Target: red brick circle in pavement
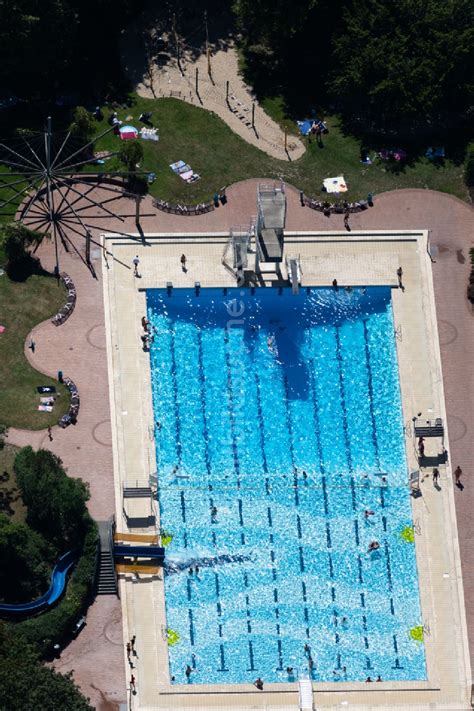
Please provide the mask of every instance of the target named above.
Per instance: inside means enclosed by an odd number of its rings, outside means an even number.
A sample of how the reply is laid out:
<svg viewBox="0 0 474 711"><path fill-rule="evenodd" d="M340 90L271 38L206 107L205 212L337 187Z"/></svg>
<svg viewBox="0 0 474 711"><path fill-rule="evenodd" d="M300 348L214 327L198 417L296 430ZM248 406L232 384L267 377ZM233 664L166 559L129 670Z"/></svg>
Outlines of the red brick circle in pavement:
<svg viewBox="0 0 474 711"><path fill-rule="evenodd" d="M439 249L433 268L437 316L440 323L443 376L448 422L453 427L450 456L453 468L460 464L464 473L464 491L455 490L456 506L471 657L474 649L474 548L471 544L474 534L474 483L470 484L474 471L474 433L472 417L474 410L474 370L470 365L474 344L473 314L466 298L466 287L470 268L468 254L473 245L474 211L469 205L449 195L425 190L408 189L386 193L375 197L374 207L351 217L351 231L429 229L431 242ZM74 315L55 332L48 328L46 344L42 340L34 359L35 367L48 371L62 369L77 383L81 396L81 415L76 429L70 428L57 436L50 448L61 456L71 475L81 476L91 484L91 509L97 518L105 518L114 512L113 470L111 448L93 438L94 427L110 418L107 382L107 367L103 352L97 346L106 342L96 328L92 344L86 340L92 325L104 324L102 296L102 276L96 262L98 280L94 280L79 259L60 248L60 268L70 274L77 288L78 299ZM158 212L140 221L144 233L168 232L175 233L218 231L228 232L231 226L247 226L257 211L256 192L259 180L248 180L230 186L227 190L228 204L204 216L186 217ZM76 647L85 630L68 648L63 671L74 667L76 681L98 706L100 698L114 696L120 688L125 699L125 673L120 645L109 645L101 651L101 664L107 672L93 694L90 683L91 663ZM299 191L288 185L287 230L343 230L343 216L324 217L321 213L300 206ZM93 235L110 230L137 232L131 215L124 223L112 219L96 221ZM38 252L45 266L52 269L54 265L54 246L44 241ZM104 610L104 602L99 597L88 616L94 618L95 610ZM143 212L155 212L149 196L143 203ZM96 641L102 627L98 626L95 631L89 629L85 635ZM79 250L85 248L79 237L70 233ZM98 188L94 199L108 198L108 194ZM460 423L465 424L466 434L458 440ZM120 213L129 203L124 199L116 207ZM449 338L446 331L459 334L456 339ZM19 439L24 443L25 433L18 433ZM113 612L120 615L118 602ZM76 450L77 441L81 443L81 450Z"/></svg>

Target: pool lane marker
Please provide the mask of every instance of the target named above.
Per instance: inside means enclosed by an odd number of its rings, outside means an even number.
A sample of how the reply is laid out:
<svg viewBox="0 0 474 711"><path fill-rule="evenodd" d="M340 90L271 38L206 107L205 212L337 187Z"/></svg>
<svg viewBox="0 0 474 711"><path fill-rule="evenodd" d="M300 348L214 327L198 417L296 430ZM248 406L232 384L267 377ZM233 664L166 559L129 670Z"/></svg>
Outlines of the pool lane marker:
<svg viewBox="0 0 474 711"><path fill-rule="evenodd" d="M203 353L202 334L201 330L198 330L198 352L199 374L201 401L201 409L203 422L204 451L206 468L208 476L211 476L212 471L209 450L209 433L207 421L207 416L205 388L205 381L204 368Z"/></svg>
<svg viewBox="0 0 474 711"><path fill-rule="evenodd" d="M329 569L330 577L333 578L334 578L334 569L332 557L331 553L328 553Z"/></svg>
<svg viewBox="0 0 474 711"><path fill-rule="evenodd" d="M254 660L254 656L253 645L252 641L248 640L249 653L250 667L246 670L251 671L255 671Z"/></svg>
<svg viewBox="0 0 474 711"><path fill-rule="evenodd" d="M294 489L295 505L299 507L298 477L297 469L295 465L295 457L293 441L293 430L290 410L289 405L289 388L287 376L283 374L283 381L285 405L286 421L286 427L288 435L290 458L293 471L293 479Z"/></svg>
<svg viewBox="0 0 474 711"><path fill-rule="evenodd" d="M325 471L320 433L319 408L316 395L316 375L314 359L308 359L310 387L312 395L313 413L313 419L317 450L320 472L324 477ZM310 344L309 342L310 350L312 347L312 333L310 330Z"/></svg>
<svg viewBox="0 0 474 711"><path fill-rule="evenodd" d="M225 659L224 645L222 643L219 645L220 649L220 661L221 665L218 669L218 671L223 672L228 672L229 670L230 669L226 668Z"/></svg>
<svg viewBox="0 0 474 711"><path fill-rule="evenodd" d="M335 325L336 355L336 360L338 364L340 391L340 398L343 420L343 427L346 455L348 466L348 470L352 475L353 471L353 466L348 426L348 418L346 401L345 396L345 391L344 380L342 371L343 361L341 350L340 333L340 328Z"/></svg>
<svg viewBox="0 0 474 711"><path fill-rule="evenodd" d="M392 591L393 587L392 574L391 567L390 554L388 544L386 540L384 542L385 555L386 565L387 577L389 586L389 590Z"/></svg>
<svg viewBox="0 0 474 711"><path fill-rule="evenodd" d="M229 411L231 436L232 440L232 452L234 467L237 479L237 487L239 490L241 485L240 478L240 469L236 433L235 411L234 398L232 384L232 374L229 350L229 336L227 330L224 335L225 351L225 357L227 373L227 388Z"/></svg>
<svg viewBox="0 0 474 711"><path fill-rule="evenodd" d="M354 519L354 532L357 548L360 544L359 527L359 523L358 519ZM360 555L359 557L359 564L360 562Z"/></svg>
<svg viewBox="0 0 474 711"><path fill-rule="evenodd" d="M265 436L263 412L261 397L261 383L257 371L254 375L256 390L257 418L259 425L260 446L262 454L262 460L263 470L265 474L268 474L268 465L265 448ZM267 494L269 492L267 483Z"/></svg>
<svg viewBox="0 0 474 711"><path fill-rule="evenodd" d="M193 612L189 607L188 609L189 624L190 634L190 641L192 646L194 646L195 642L194 631Z"/></svg>
<svg viewBox="0 0 474 711"><path fill-rule="evenodd" d="M185 498L184 491L180 491L180 496L181 512L183 523L186 523L186 513Z"/></svg>

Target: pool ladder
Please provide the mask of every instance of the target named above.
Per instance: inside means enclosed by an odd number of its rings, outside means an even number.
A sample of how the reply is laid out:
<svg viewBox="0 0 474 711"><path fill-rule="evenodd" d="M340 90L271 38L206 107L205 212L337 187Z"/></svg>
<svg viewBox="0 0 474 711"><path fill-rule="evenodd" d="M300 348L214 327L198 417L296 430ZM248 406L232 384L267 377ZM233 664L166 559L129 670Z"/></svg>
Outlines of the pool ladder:
<svg viewBox="0 0 474 711"><path fill-rule="evenodd" d="M300 678L298 682L299 690L299 707L300 711L313 711L314 707L313 702L313 694L312 683L309 678Z"/></svg>

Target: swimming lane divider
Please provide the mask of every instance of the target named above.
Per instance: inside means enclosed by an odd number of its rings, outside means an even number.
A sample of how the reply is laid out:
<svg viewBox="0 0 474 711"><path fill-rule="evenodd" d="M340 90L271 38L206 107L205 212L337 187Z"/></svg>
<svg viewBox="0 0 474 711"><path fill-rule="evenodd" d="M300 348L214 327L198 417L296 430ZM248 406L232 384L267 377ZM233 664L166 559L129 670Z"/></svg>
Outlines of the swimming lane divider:
<svg viewBox="0 0 474 711"><path fill-rule="evenodd" d="M377 467L380 471L380 459L377 436L376 423L373 400L374 391L373 388L373 381L368 334L367 322L364 318L363 324L366 360L366 364L368 375L369 406L371 415L372 425L372 434Z"/></svg>
<svg viewBox="0 0 474 711"><path fill-rule="evenodd" d="M178 467L181 466L182 456L181 433L181 429L179 413L177 377L177 369L175 353L175 332L173 325L170 330L170 339L171 361L172 366L171 371L175 415L175 443L178 463Z"/></svg>

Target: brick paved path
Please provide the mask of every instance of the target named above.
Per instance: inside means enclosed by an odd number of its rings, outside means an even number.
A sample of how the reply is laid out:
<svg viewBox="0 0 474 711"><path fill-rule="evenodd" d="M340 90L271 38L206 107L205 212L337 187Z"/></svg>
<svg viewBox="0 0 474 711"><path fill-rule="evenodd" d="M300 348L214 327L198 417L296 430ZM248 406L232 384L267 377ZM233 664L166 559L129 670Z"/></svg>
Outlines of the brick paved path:
<svg viewBox="0 0 474 711"><path fill-rule="evenodd" d="M472 416L474 409L474 370L471 363L474 350L474 315L465 295L469 272L469 248L474 246L474 209L461 201L445 194L422 190L401 190L377 196L373 209L350 217L352 231L378 229L431 229L431 242L439 252L433 267L451 451L450 455L453 468L460 464L464 472L464 490L455 490L471 656L474 651L474 548L471 544L474 528L474 485L473 481L474 435ZM27 356L40 371L55 375L59 368L72 377L78 386L81 398L81 408L78 424L63 431L54 430L54 440L50 445L45 434L10 430L9 441L20 445L47 446L61 457L71 475L82 477L91 487L90 511L97 519L106 518L114 512L112 456L101 275L94 281L77 255L61 253L61 268L73 277L79 295L73 316L59 329L46 322L35 329L36 352ZM115 598L98 598L89 611L87 626L63 654L56 667L62 671L73 669L76 681L98 709L116 709L116 701L125 700L124 661L119 602ZM228 204L211 213L192 218L160 213L142 219L143 232L188 232L227 231L230 226L247 225L256 211L256 180L248 180L227 188ZM300 207L298 191L288 187L287 230L343 230L343 215L327 218L307 208ZM98 222L98 229L135 230L132 218L123 225L111 219ZM39 253L45 266L53 268L54 250L52 244L44 242ZM144 202L142 212L155 212L148 197ZM130 201L123 200L130 214ZM101 190L94 194L100 200Z"/></svg>

